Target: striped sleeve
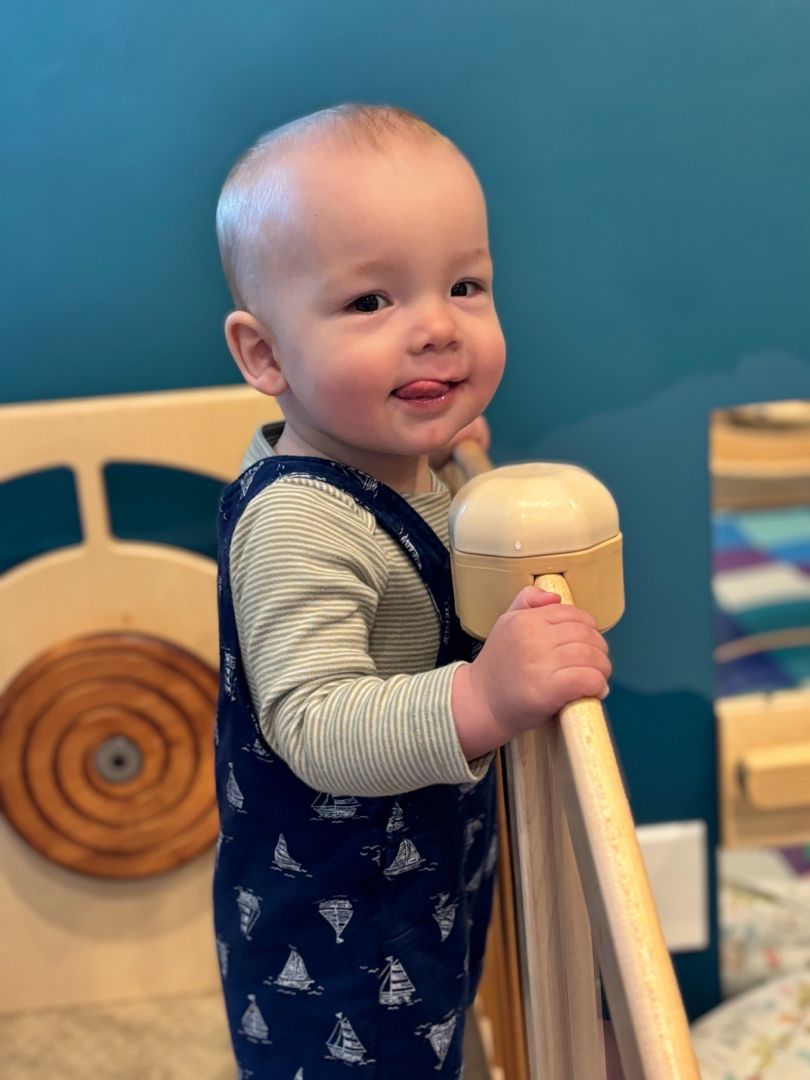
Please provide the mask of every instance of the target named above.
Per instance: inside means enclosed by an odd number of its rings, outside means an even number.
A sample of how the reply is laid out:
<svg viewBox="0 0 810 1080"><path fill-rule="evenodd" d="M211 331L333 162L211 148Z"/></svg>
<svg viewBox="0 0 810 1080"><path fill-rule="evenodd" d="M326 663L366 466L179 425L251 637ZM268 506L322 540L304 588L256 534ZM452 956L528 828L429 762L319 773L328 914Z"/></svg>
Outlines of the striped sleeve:
<svg viewBox="0 0 810 1080"><path fill-rule="evenodd" d="M348 496L319 481L303 478L280 478L252 501L236 528L231 548L230 567L238 632L254 705L266 740L304 782L318 790L363 796L393 795L438 783L466 783L478 780L490 762L486 759L469 766L460 748L450 706L451 680L457 664L415 673L381 677L369 648L375 616L390 574L385 555L375 538L375 519Z"/></svg>

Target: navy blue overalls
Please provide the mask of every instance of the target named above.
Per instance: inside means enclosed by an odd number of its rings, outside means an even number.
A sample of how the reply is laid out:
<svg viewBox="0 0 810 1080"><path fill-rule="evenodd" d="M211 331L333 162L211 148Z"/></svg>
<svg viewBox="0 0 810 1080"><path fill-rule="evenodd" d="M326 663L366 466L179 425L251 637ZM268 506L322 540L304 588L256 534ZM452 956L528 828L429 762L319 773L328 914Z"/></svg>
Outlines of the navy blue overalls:
<svg viewBox="0 0 810 1080"><path fill-rule="evenodd" d="M265 742L253 711L237 638L229 575L229 551L235 525L249 501L280 476L294 474L319 478L350 494L399 543L421 575L442 623L437 665L471 657L474 643L461 629L454 611L448 551L423 519L398 493L359 470L321 459L278 456L254 465L224 492L220 510L219 602L221 645L221 672L217 735L217 785L221 824L214 884L215 927L227 1011L240 1077L261 1080L319 1080L356 1074L377 1080L410 1080L431 1076L461 1077L464 1015L474 996L481 970L496 858L494 767L478 784L438 785L391 797L354 797L348 792L317 792L299 779Z"/></svg>

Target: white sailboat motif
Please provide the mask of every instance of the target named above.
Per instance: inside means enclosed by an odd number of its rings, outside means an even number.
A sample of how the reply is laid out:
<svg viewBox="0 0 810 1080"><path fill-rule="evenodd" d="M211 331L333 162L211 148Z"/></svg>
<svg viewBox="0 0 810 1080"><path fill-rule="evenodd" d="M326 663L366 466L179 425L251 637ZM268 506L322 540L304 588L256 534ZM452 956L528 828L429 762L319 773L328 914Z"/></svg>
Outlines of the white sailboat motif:
<svg viewBox="0 0 810 1080"><path fill-rule="evenodd" d="M442 941L446 940L451 932L453 927L458 906L458 902L448 903L449 898L449 894L440 894L437 905L432 914L439 927Z"/></svg>
<svg viewBox="0 0 810 1080"><path fill-rule="evenodd" d="M421 559L418 551L407 532L403 529L400 530L398 539L400 543L408 552L417 568L421 570L422 564Z"/></svg>
<svg viewBox="0 0 810 1080"><path fill-rule="evenodd" d="M326 1043L327 1048L332 1056L339 1060L351 1063L358 1063L363 1061L366 1049L360 1041L347 1018L340 1011L337 1015L337 1023Z"/></svg>
<svg viewBox="0 0 810 1080"><path fill-rule="evenodd" d="M382 974L379 995L379 1003L388 1006L394 1006L411 1003L411 998L416 989L400 961L389 955L387 959L387 965Z"/></svg>
<svg viewBox="0 0 810 1080"><path fill-rule="evenodd" d="M465 891L470 892L475 892L480 886L484 870L484 862L482 862L471 878L466 884Z"/></svg>
<svg viewBox="0 0 810 1080"><path fill-rule="evenodd" d="M235 686L236 658L229 650L223 650L222 661L222 676L223 688L226 695L230 700L235 700Z"/></svg>
<svg viewBox="0 0 810 1080"><path fill-rule="evenodd" d="M448 1020L442 1023L431 1026L426 1036L438 1059L439 1063L435 1067L436 1071L441 1069L448 1052L449 1047L452 1040L458 1017L454 1015Z"/></svg>
<svg viewBox="0 0 810 1080"><path fill-rule="evenodd" d="M216 945L219 961L221 973L223 979L227 977L228 969L228 961L230 948L228 944L217 937L216 940Z"/></svg>
<svg viewBox="0 0 810 1080"><path fill-rule="evenodd" d="M226 783L226 798L231 807L238 811L242 810L244 802L244 796L235 778L233 764L229 763L228 767L229 771L228 779Z"/></svg>
<svg viewBox="0 0 810 1080"><path fill-rule="evenodd" d="M273 761L272 755L266 746L257 735L252 744L248 744L241 748L244 750L251 753L260 760L269 763Z"/></svg>
<svg viewBox="0 0 810 1080"><path fill-rule="evenodd" d="M240 491L242 497L244 497L252 484L254 477L259 467L258 463L251 467L242 474L239 479Z"/></svg>
<svg viewBox="0 0 810 1080"><path fill-rule="evenodd" d="M383 871L384 875L390 879L420 866L424 861L414 844L408 839L403 839L400 844L396 855L390 866Z"/></svg>
<svg viewBox="0 0 810 1080"><path fill-rule="evenodd" d="M297 1070L293 1080L304 1080L304 1072L302 1067Z"/></svg>
<svg viewBox="0 0 810 1080"><path fill-rule="evenodd" d="M496 866L498 857L498 841L497 834L493 834L485 860L485 873L488 877L492 873Z"/></svg>
<svg viewBox="0 0 810 1080"><path fill-rule="evenodd" d="M259 917L261 913L260 898L250 890L239 886L237 890L236 902L239 910L240 922L240 929L245 938L251 939L251 931Z"/></svg>
<svg viewBox="0 0 810 1080"><path fill-rule="evenodd" d="M345 942L341 935L353 916L353 906L349 900L341 898L321 901L318 907L319 912L332 927L336 934L336 944Z"/></svg>
<svg viewBox="0 0 810 1080"><path fill-rule="evenodd" d="M346 820L354 817L360 805L359 801L352 796L338 796L325 793L320 793L311 805L319 817L326 820Z"/></svg>
<svg viewBox="0 0 810 1080"><path fill-rule="evenodd" d="M386 827L386 832L389 834L398 831L404 827L404 816L400 805L397 800L393 805Z"/></svg>
<svg viewBox="0 0 810 1080"><path fill-rule="evenodd" d="M274 863L279 869L299 872L303 872L302 864L298 862L290 856L284 834L280 833L274 852Z"/></svg>
<svg viewBox="0 0 810 1080"><path fill-rule="evenodd" d="M308 990L315 980L310 977L299 951L294 947L290 945L290 954L282 970L276 980L276 985L292 990Z"/></svg>
<svg viewBox="0 0 810 1080"><path fill-rule="evenodd" d="M249 1040L268 1044L269 1029L256 1002L256 995L248 994L249 1005L241 1017L241 1033L247 1036Z"/></svg>
<svg viewBox="0 0 810 1080"><path fill-rule="evenodd" d="M481 819L475 818L467 821L465 827L464 854L468 853L474 841L475 834L484 827Z"/></svg>

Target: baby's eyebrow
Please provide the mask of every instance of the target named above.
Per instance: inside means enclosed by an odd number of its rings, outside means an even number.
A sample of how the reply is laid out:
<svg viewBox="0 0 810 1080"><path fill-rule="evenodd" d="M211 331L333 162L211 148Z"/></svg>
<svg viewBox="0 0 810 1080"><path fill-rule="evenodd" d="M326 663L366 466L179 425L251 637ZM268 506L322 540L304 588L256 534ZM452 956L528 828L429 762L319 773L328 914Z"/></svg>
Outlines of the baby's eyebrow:
<svg viewBox="0 0 810 1080"><path fill-rule="evenodd" d="M395 260L387 258L376 258L348 265L343 271L341 276L348 275L358 277L395 268ZM477 257L490 258L489 248L480 246L459 253L453 257L452 264L462 263Z"/></svg>
<svg viewBox="0 0 810 1080"><path fill-rule="evenodd" d="M476 247L460 253L457 257L459 262L462 262L477 257L490 257L490 253L488 247Z"/></svg>

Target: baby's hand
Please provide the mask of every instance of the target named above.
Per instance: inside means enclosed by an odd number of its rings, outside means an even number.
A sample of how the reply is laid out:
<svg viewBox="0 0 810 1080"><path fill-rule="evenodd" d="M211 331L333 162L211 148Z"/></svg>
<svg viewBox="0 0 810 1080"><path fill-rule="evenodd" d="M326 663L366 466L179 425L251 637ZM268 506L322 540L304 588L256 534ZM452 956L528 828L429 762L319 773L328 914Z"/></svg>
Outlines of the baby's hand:
<svg viewBox="0 0 810 1080"><path fill-rule="evenodd" d="M529 586L519 593L506 613L497 620L479 655L472 663L457 670L452 684L452 708L460 740L468 761L504 743L526 729L540 727L568 703L584 697L605 697L611 668L607 645L591 615L573 606L560 604L558 596Z"/></svg>

